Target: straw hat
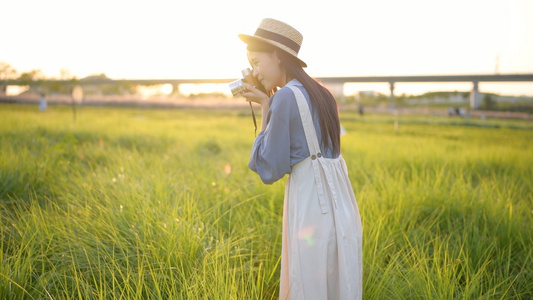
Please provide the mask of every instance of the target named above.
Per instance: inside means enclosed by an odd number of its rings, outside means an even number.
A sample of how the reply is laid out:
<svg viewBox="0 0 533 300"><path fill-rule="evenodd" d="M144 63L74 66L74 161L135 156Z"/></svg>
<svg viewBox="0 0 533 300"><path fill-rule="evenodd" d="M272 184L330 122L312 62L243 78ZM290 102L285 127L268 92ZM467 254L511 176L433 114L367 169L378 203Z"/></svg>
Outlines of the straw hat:
<svg viewBox="0 0 533 300"><path fill-rule="evenodd" d="M254 41L262 41L274 46L286 52L295 58L299 62L302 67L307 67L306 63L297 57L301 45L303 40L303 35L291 26L275 19L265 18L261 22L254 35L254 36L242 34L238 35L241 40L247 44L248 44Z"/></svg>

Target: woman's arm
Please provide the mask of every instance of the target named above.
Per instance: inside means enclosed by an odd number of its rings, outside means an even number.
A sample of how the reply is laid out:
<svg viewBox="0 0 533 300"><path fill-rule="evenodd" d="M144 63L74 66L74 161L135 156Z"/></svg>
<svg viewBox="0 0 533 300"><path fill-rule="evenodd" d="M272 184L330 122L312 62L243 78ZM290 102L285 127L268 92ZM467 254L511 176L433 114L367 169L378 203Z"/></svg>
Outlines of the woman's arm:
<svg viewBox="0 0 533 300"><path fill-rule="evenodd" d="M297 109L293 92L287 88L283 88L278 91L266 105L270 104L269 111L264 111L264 120L265 128L256 138L253 145L249 165L250 169L259 174L263 182L267 184L271 184L278 180L291 171L291 136L290 132L291 116Z"/></svg>

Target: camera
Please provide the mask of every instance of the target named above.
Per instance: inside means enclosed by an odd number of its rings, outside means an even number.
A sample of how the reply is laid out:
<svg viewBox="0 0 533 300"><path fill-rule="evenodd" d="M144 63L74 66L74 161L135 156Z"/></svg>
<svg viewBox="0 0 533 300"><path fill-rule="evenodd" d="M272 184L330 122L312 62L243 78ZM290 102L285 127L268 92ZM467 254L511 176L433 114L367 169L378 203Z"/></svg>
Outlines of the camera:
<svg viewBox="0 0 533 300"><path fill-rule="evenodd" d="M258 86L258 84L252 73L252 72L253 71L248 68L241 71L243 78L234 81L229 83L229 87L233 95L234 96L235 96L246 90L244 83L247 83L253 86Z"/></svg>

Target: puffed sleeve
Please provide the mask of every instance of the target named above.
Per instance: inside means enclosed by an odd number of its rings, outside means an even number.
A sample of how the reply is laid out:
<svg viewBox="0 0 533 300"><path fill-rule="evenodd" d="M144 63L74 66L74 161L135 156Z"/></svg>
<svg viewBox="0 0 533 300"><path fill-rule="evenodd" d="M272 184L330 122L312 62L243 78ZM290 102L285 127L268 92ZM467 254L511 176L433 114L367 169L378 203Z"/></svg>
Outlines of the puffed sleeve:
<svg viewBox="0 0 533 300"><path fill-rule="evenodd" d="M280 179L291 171L291 154L290 127L291 113L294 113L295 96L289 88L281 88L271 99L270 109L267 115L267 128L257 136L253 144L251 156L249 163L249 168L260 176L261 180L266 184L272 184Z"/></svg>

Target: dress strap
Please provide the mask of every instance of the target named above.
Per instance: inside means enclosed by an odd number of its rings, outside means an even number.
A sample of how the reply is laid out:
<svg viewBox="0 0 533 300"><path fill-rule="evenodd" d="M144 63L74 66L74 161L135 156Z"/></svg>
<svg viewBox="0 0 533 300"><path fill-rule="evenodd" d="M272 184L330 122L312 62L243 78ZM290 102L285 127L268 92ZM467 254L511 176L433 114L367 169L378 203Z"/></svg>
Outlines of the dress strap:
<svg viewBox="0 0 533 300"><path fill-rule="evenodd" d="M318 158L322 157L320 150L317 136L309 106L303 94L300 89L294 86L287 86L294 92L302 122L304 131L309 150L314 173L315 180L319 203L322 214L327 214L328 210L326 196L326 192L323 179L321 173Z"/></svg>
<svg viewBox="0 0 533 300"><path fill-rule="evenodd" d="M312 160L322 156L320 149L318 140L315 128L309 106L303 94L299 88L295 86L287 86L294 92L303 125L303 127L309 150Z"/></svg>

